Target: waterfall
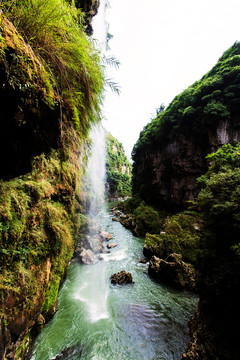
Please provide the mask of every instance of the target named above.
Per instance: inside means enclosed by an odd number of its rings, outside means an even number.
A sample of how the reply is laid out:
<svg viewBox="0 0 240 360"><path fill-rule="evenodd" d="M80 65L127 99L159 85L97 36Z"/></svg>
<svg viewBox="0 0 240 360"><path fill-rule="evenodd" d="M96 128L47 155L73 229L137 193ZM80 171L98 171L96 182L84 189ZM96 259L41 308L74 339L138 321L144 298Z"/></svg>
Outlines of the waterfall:
<svg viewBox="0 0 240 360"><path fill-rule="evenodd" d="M93 37L98 40L98 44L103 52L105 48L106 50L107 33L108 29L108 25L106 19L107 0L101 0L100 3L97 16L96 15L93 19L93 31L94 29Z"/></svg>
<svg viewBox="0 0 240 360"><path fill-rule="evenodd" d="M74 295L74 299L81 302L85 305L90 321L94 323L102 319L105 319L109 317L107 307L108 291L108 287L105 280L106 276L105 269L98 260L97 254L104 251L101 237L100 236L100 226L98 222L98 217L100 210L104 209L105 191L105 166L106 160L105 131L102 126L95 126L91 131L90 135L92 143L91 150L91 154L89 159L87 171L88 187L87 191L90 193L90 205L88 211L88 229L87 234L83 235L80 241L80 252L79 256L81 260L85 265L82 269L81 278L79 281L79 285Z"/></svg>
<svg viewBox="0 0 240 360"><path fill-rule="evenodd" d="M90 183L91 201L90 200L89 216L92 217L96 216L99 211L100 207L104 201L105 190L106 158L105 132L102 126L98 126L93 128L90 135L92 142L91 155L89 159L87 171Z"/></svg>
<svg viewBox="0 0 240 360"><path fill-rule="evenodd" d="M85 191L90 193L88 233L81 239L79 251L91 252L96 261L91 265L80 264L76 261L72 261L69 267L67 278L59 294L59 309L50 323L45 327L35 343L31 360L55 360L59 359L72 360L84 360L163 359L174 360L181 357L188 341L187 322L192 316L195 310L197 300L192 295L169 289L150 280L147 275L147 264L139 263L144 243L143 239L136 237L118 222L112 221L112 215L104 204L105 174L105 162L106 150L104 128L95 126L91 132L92 146L87 171L88 177ZM106 7L106 0L101 0L100 10L94 20L94 36L105 50L107 26L105 19ZM99 241L99 230L100 224L104 231L108 231L117 245L110 253L105 252L100 255L102 260L97 262L97 256ZM134 286L130 285L125 287L115 286L110 283L110 276L124 268L132 273L135 282Z"/></svg>

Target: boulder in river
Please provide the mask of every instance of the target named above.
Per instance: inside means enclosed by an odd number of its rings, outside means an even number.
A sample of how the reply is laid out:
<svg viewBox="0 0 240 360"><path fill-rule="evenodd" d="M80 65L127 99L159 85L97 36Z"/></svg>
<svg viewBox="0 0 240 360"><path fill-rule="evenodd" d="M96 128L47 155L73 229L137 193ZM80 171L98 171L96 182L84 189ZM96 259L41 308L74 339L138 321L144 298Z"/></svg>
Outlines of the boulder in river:
<svg viewBox="0 0 240 360"><path fill-rule="evenodd" d="M112 235L109 233L105 231L101 230L100 230L99 234L102 240L104 240L108 241L112 239Z"/></svg>
<svg viewBox="0 0 240 360"><path fill-rule="evenodd" d="M112 244L108 244L107 247L109 249L116 247L118 245L115 243L110 243Z"/></svg>
<svg viewBox="0 0 240 360"><path fill-rule="evenodd" d="M114 274L110 277L111 281L111 283L116 284L132 284L134 283L132 277L131 273L127 272L124 270L123 270L119 272Z"/></svg>
<svg viewBox="0 0 240 360"><path fill-rule="evenodd" d="M122 212L118 210L114 210L113 212L114 216L119 216L123 213Z"/></svg>
<svg viewBox="0 0 240 360"><path fill-rule="evenodd" d="M166 260L160 259L154 255L151 259L149 265L148 271L149 275L153 277L160 282L162 282L179 289L187 289L192 291L196 291L195 272L193 265L186 263L182 261L182 255L173 253L168 256Z"/></svg>
<svg viewBox="0 0 240 360"><path fill-rule="evenodd" d="M92 251L93 250L87 249L83 249L79 256L80 259L84 264L89 265L97 263L98 259L97 258Z"/></svg>
<svg viewBox="0 0 240 360"><path fill-rule="evenodd" d="M148 259L141 259L140 258L139 263L146 264L148 261Z"/></svg>
<svg viewBox="0 0 240 360"><path fill-rule="evenodd" d="M66 348L58 355L52 360L69 360L73 358L73 356L76 356L81 357L83 354L83 348L81 346L77 345Z"/></svg>
<svg viewBox="0 0 240 360"><path fill-rule="evenodd" d="M86 235L84 243L85 244L84 248L89 249L93 251L93 253L96 253L103 252L104 248L103 249L102 238L97 234L93 235Z"/></svg>

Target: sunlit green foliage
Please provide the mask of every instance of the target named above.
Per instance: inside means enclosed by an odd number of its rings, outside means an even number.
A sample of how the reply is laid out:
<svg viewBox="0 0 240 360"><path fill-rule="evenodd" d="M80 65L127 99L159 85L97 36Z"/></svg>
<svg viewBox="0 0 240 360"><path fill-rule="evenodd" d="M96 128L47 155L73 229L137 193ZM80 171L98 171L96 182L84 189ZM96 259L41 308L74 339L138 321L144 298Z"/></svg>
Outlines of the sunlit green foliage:
<svg viewBox="0 0 240 360"><path fill-rule="evenodd" d="M203 247L210 248L212 257L216 253L224 251L230 252L234 249L236 253L240 255L240 244L239 240L240 232L240 160L240 145L234 146L227 144L215 153L211 154L207 156L208 160L211 165L207 173L198 179L198 185L201 189L194 203L194 207L203 214L206 224L206 232L204 236L205 239Z"/></svg>
<svg viewBox="0 0 240 360"><path fill-rule="evenodd" d="M59 283L67 262L71 257L73 245L73 235L72 231L73 225L74 193L78 176L76 167L68 162L62 163L57 153L48 158L42 155L34 159L32 172L22 177L6 182L0 182L0 245L1 281L0 285L2 300L10 290L20 294L21 286L24 286L24 294L29 301L28 306L32 307L31 300L38 290L38 273L41 267L48 259L53 262L51 276L56 278Z"/></svg>
<svg viewBox="0 0 240 360"><path fill-rule="evenodd" d="M100 109L103 87L103 70L98 52L95 49L91 39L85 35L82 11L76 8L74 1L54 0L1 0L0 5L0 80L1 113L0 117L1 149L4 156L0 178L10 181L0 180L0 321L5 326L0 330L7 334L5 356L22 357L29 338L15 346L19 334L27 335L40 312L49 312L56 300L58 290L68 263L73 253L74 238L81 225L81 211L80 198L78 193L78 211L76 211L76 194L80 188L80 179L85 167L89 144L88 133L91 125L100 120Z"/></svg>
<svg viewBox="0 0 240 360"><path fill-rule="evenodd" d="M54 102L59 104L67 114L68 120L73 121L76 129L82 134L86 134L89 128L90 124L99 121L99 107L103 85L103 73L100 63L99 56L90 41L85 34L82 27L81 20L82 15L79 9L76 9L73 1L71 5L63 0L40 0L25 1L11 0L11 1L1 1L1 7L3 11L12 22L39 59L47 73L49 83L54 90Z"/></svg>
<svg viewBox="0 0 240 360"><path fill-rule="evenodd" d="M236 290L240 285L240 145L235 146L225 145L215 153L208 156L210 166L208 171L205 176L200 177L199 182L200 191L193 205L194 208L201 213L204 222L201 230L200 247L199 257L197 266L199 274L198 277L198 284L200 295L200 319L206 327L206 337L202 340L205 347L213 352L215 358L230 360L238 358L239 350L237 344L238 334L237 330L239 322L239 300L236 296Z"/></svg>
<svg viewBox="0 0 240 360"><path fill-rule="evenodd" d="M240 110L239 92L240 90L240 43L236 42L229 50L227 50L219 60L216 66L200 80L196 82L179 95L175 97L170 105L163 111L157 113L157 117L147 124L141 133L139 139L135 145L132 154L133 159L137 160L139 154L144 151L150 146L153 147L157 144L159 145L172 138L177 134L183 134L187 137L190 132L193 136L202 136L207 126L209 129L216 128L220 120L228 120L230 117L233 125L238 122L238 114Z"/></svg>
<svg viewBox="0 0 240 360"><path fill-rule="evenodd" d="M109 133L108 133L106 137L106 143L107 147L106 152L106 170L107 178L106 178L108 189L107 189L110 196L117 197L123 197L131 195L131 173L132 167L125 154L125 152L122 144L115 138Z"/></svg>
<svg viewBox="0 0 240 360"><path fill-rule="evenodd" d="M150 234L146 234L145 245L147 251L161 258L165 258L172 253L178 253L183 256L183 260L191 263L196 264L199 251L199 241L200 237L199 228L199 222L200 220L197 214L192 215L185 213L179 213L179 214L167 217L163 224L161 228L161 233L152 235Z"/></svg>
<svg viewBox="0 0 240 360"><path fill-rule="evenodd" d="M164 219L167 215L167 213L163 211L159 211L155 209L147 204L137 195L136 195L118 204L118 208L127 216L127 223L121 218L121 222L125 227L130 220L131 225L127 227L129 227L135 234L139 236L144 237L147 232L153 234L159 234L163 226Z"/></svg>

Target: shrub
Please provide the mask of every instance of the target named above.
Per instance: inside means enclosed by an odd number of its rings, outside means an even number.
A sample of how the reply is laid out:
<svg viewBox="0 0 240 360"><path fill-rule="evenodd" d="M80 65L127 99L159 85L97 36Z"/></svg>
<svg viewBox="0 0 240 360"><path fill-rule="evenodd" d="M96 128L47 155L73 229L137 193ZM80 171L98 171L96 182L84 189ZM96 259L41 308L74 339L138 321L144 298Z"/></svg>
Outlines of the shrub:
<svg viewBox="0 0 240 360"><path fill-rule="evenodd" d="M36 0L26 1L13 0L11 1L2 1L2 8L37 56L39 60L47 71L48 80L55 92L53 103L58 102L68 114L68 119L74 122L74 126L81 134L86 135L88 131L90 124L99 121L99 116L101 97L103 86L103 73L100 63L100 59L98 54L93 45L84 33L81 22L82 15L79 9L76 8L73 2L71 6L63 0Z"/></svg>
<svg viewBox="0 0 240 360"><path fill-rule="evenodd" d="M109 133L107 133L106 140L106 184L108 187L108 191L110 196L119 197L125 197L131 195L131 178L132 166L128 160L126 155L122 144L115 138Z"/></svg>
<svg viewBox="0 0 240 360"><path fill-rule="evenodd" d="M199 250L199 229L200 219L196 214L190 215L183 213L179 213L179 214L171 216L167 218L160 234L156 235L147 234L145 241L145 248L147 249L146 253L149 252L153 254L162 258L165 258L172 253L178 253L183 256L183 260L191 263L195 265L196 264Z"/></svg>
<svg viewBox="0 0 240 360"><path fill-rule="evenodd" d="M159 213L150 206L145 205L143 201L133 213L135 222L137 227L137 232L140 236L144 236L148 232L153 234L158 233L159 233L161 226L161 221L159 215Z"/></svg>

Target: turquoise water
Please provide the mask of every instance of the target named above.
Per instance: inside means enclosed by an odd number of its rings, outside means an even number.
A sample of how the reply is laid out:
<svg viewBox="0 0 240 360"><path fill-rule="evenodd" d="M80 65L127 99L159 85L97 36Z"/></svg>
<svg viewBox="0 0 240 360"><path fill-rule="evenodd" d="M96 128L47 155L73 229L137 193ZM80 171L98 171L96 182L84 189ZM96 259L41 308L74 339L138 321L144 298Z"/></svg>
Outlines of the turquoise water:
<svg viewBox="0 0 240 360"><path fill-rule="evenodd" d="M90 360L179 360L189 339L187 323L195 311L197 298L191 294L174 290L156 283L147 275L147 265L138 262L142 257L144 240L136 237L119 223L112 221L112 217L105 208L98 216L98 220L103 230L111 233L113 237L112 242L117 242L117 247L111 250L111 254L103 254L104 259L93 265L84 265L74 262L70 264L67 278L62 287L59 294L59 309L52 320L45 326L35 343L31 360L50 360L63 353L61 359L68 360L75 360L79 359ZM124 269L132 273L134 284L122 286L111 284L109 279L111 275ZM62 352L68 348L67 353Z"/></svg>

